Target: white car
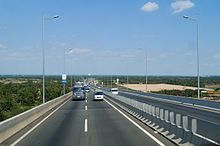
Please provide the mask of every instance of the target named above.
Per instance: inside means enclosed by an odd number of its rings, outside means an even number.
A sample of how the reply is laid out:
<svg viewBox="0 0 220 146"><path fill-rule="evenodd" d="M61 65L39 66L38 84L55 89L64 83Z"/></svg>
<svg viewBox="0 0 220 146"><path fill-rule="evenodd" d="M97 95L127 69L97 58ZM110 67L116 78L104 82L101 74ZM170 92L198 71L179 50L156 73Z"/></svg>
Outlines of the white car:
<svg viewBox="0 0 220 146"><path fill-rule="evenodd" d="M94 94L93 100L103 100L104 96L103 92L99 90L96 90Z"/></svg>
<svg viewBox="0 0 220 146"><path fill-rule="evenodd" d="M111 88L111 93L112 93L116 95L118 95L118 88Z"/></svg>

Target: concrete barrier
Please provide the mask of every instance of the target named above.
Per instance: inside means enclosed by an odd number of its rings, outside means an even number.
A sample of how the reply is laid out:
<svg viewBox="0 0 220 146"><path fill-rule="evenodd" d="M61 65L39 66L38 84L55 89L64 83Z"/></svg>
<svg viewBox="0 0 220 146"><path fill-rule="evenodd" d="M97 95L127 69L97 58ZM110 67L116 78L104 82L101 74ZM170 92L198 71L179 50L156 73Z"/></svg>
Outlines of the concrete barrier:
<svg viewBox="0 0 220 146"><path fill-rule="evenodd" d="M6 120L1 122L0 123L0 143L1 143L19 131L37 119L44 114L57 106L62 103L70 97L71 93L71 92L63 96L61 96L57 98L40 105L22 113Z"/></svg>
<svg viewBox="0 0 220 146"><path fill-rule="evenodd" d="M148 93L133 91L119 91L122 93L127 93L132 95L141 96L148 98L154 98L155 100L157 99L164 100L173 101L181 103L184 103L190 105L196 106L198 107L210 109L220 111L220 102L213 101L205 99L201 99L186 97L180 96L166 95L162 94Z"/></svg>

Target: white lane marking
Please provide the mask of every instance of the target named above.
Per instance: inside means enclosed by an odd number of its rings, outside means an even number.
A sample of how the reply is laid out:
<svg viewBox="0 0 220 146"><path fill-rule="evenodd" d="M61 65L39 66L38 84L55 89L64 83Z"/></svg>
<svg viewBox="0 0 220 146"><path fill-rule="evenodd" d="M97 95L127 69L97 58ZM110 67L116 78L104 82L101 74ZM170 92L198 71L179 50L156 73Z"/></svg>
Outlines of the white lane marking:
<svg viewBox="0 0 220 146"><path fill-rule="evenodd" d="M86 102L87 104L87 99Z"/></svg>
<svg viewBox="0 0 220 146"><path fill-rule="evenodd" d="M138 128L147 135L151 138L157 143L161 146L165 146L165 144L164 144L151 134L148 132L143 128L135 122L121 111L109 102L105 99L103 100L105 101L116 110L126 118Z"/></svg>
<svg viewBox="0 0 220 146"><path fill-rule="evenodd" d="M85 106L85 110L87 110L87 106Z"/></svg>
<svg viewBox="0 0 220 146"><path fill-rule="evenodd" d="M216 145L220 145L220 143L219 143L215 141L205 137L196 133L193 135L195 135L210 142Z"/></svg>
<svg viewBox="0 0 220 146"><path fill-rule="evenodd" d="M15 146L17 144L29 134L34 130L41 124L46 120L59 109L65 104L70 100L65 101L63 104L62 104L56 109L52 112L46 117L32 128L18 139L9 146Z"/></svg>
<svg viewBox="0 0 220 146"><path fill-rule="evenodd" d="M86 132L88 132L88 124L87 119L85 119L85 123L84 130Z"/></svg>

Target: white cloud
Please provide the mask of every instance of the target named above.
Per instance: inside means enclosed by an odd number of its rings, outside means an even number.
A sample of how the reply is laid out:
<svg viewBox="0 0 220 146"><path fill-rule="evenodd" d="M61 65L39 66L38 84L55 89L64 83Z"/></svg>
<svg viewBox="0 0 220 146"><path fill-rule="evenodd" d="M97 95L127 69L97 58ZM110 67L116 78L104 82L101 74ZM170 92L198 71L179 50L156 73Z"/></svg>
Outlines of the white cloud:
<svg viewBox="0 0 220 146"><path fill-rule="evenodd" d="M137 57L135 55L131 54L122 54L121 53L120 58L131 59Z"/></svg>
<svg viewBox="0 0 220 146"><path fill-rule="evenodd" d="M163 59L168 58L168 55L164 53L163 53L159 55L159 58Z"/></svg>
<svg viewBox="0 0 220 146"><path fill-rule="evenodd" d="M78 54L76 55L86 54L90 52L90 50L89 49L81 48L72 48L74 49L69 49L69 52L66 53L71 54Z"/></svg>
<svg viewBox="0 0 220 146"><path fill-rule="evenodd" d="M220 54L216 54L212 57L219 59L220 59Z"/></svg>
<svg viewBox="0 0 220 146"><path fill-rule="evenodd" d="M176 1L172 3L171 2L171 7L173 11L173 13L178 13L184 11L184 10L192 8L194 5L194 3L190 0L178 0Z"/></svg>
<svg viewBox="0 0 220 146"><path fill-rule="evenodd" d="M141 10L147 12L151 12L155 11L159 9L159 5L155 2L149 2L145 4L141 7Z"/></svg>
<svg viewBox="0 0 220 146"><path fill-rule="evenodd" d="M11 52L13 53L9 54L9 57L14 58L24 58L26 56L22 53L18 52Z"/></svg>
<svg viewBox="0 0 220 146"><path fill-rule="evenodd" d="M67 44L64 42L55 41L54 43L54 41L50 41L49 43L54 46L65 47Z"/></svg>
<svg viewBox="0 0 220 146"><path fill-rule="evenodd" d="M0 44L0 49L4 49L8 47L2 44Z"/></svg>
<svg viewBox="0 0 220 146"><path fill-rule="evenodd" d="M188 52L184 53L185 56L192 56L192 53Z"/></svg>

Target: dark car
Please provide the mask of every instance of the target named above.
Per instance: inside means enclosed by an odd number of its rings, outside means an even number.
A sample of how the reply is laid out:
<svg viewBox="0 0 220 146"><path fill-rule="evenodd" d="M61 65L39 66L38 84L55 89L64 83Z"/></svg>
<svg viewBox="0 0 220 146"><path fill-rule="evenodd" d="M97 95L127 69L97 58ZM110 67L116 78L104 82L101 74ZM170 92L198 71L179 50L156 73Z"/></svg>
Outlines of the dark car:
<svg viewBox="0 0 220 146"><path fill-rule="evenodd" d="M72 89L74 90L73 91L72 100L85 100L86 95L83 89L81 88L83 87L76 87Z"/></svg>

